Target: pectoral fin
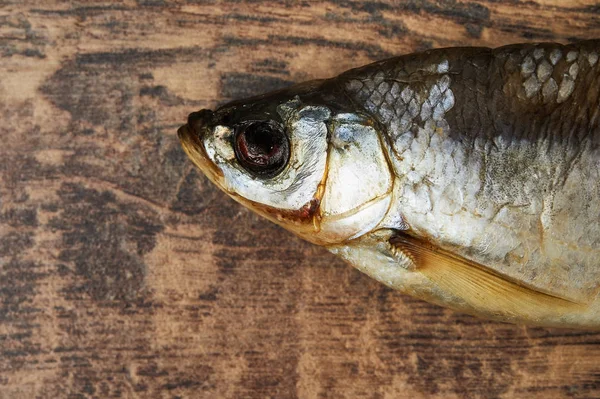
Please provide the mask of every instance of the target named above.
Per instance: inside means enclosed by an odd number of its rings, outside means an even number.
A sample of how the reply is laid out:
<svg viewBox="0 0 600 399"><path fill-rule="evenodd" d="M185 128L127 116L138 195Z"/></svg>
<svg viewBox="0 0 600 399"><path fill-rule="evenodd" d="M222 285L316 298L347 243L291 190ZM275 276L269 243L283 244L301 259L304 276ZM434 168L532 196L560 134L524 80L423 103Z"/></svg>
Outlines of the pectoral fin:
<svg viewBox="0 0 600 399"><path fill-rule="evenodd" d="M442 291L442 295L454 299L448 302L455 302L456 297L465 302L459 307L474 314L500 315L504 318L527 319L534 323L538 320L543 320L549 315L572 314L586 308L586 304L576 303L566 299L546 293L541 292L519 284L493 272L481 265L434 246L427 242L407 235L398 235L390 239L390 244L414 262L416 272L421 273Z"/></svg>

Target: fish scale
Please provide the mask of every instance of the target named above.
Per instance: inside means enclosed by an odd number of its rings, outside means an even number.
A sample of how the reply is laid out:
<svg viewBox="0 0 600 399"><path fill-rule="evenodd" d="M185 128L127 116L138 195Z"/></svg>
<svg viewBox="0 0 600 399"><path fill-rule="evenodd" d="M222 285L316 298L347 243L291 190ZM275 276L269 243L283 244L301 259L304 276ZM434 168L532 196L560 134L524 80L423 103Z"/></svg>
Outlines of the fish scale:
<svg viewBox="0 0 600 399"><path fill-rule="evenodd" d="M405 57L392 64L388 61L352 71L341 76L343 86L355 102L364 104L365 110L385 126L394 151L395 171L405 189L391 210L400 212L412 228L436 244L471 259L476 259L519 281L526 281L537 289L559 293L575 299L583 290L587 296L597 294L600 280L600 268L595 265L600 255L595 249L592 256L569 255L569 247L581 245L598 248L598 227L578 232L561 228L552 218L556 186L583 146L568 145L568 140L584 140L585 129L573 129L559 121L577 119L577 123L590 128L588 156L581 166L590 179L597 182L598 175L592 148L597 147L598 125L590 125L590 119L597 120L598 107L568 108L568 115L563 111L570 103L597 104L597 91L584 101L578 99L587 95L585 90L571 88L570 83L576 81L580 71L578 85L589 84L598 88L596 50L583 48L577 51L551 45L506 47L499 50L469 49L460 53L434 50L415 57ZM581 266L556 268L556 260L538 250L541 236L551 246L562 246L568 263ZM590 197L599 196L598 183L580 185ZM468 233L457 234L452 225L483 226ZM583 211L587 220L599 220L597 207ZM557 91L543 93L550 81L556 81ZM395 84L400 95L388 96ZM551 108L546 104L551 97L554 102ZM503 245L495 244L504 235ZM374 84L357 84L366 81Z"/></svg>

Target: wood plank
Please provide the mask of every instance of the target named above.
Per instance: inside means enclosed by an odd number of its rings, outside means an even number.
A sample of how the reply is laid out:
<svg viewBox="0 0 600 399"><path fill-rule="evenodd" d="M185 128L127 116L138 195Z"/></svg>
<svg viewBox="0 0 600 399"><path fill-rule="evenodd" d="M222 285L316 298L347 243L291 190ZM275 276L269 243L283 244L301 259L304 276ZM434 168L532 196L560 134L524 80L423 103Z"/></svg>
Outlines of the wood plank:
<svg viewBox="0 0 600 399"><path fill-rule="evenodd" d="M483 321L415 300L383 287L325 252L258 218L223 195L192 167L180 148L175 132L191 111L309 79L327 77L377 59L421 49L454 45L496 46L515 42L550 40L565 42L600 37L600 9L594 1L360 1L295 2L291 1L173 1L77 2L10 0L0 7L0 262L0 398L239 398L243 397L304 398L503 398L600 397L600 334L586 332L522 327Z"/></svg>

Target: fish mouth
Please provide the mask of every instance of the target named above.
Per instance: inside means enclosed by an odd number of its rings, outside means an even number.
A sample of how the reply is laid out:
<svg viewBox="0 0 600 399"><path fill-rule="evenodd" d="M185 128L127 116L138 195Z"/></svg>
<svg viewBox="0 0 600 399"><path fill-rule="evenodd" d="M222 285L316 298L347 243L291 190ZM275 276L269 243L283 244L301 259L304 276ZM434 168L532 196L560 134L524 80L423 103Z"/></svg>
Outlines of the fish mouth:
<svg viewBox="0 0 600 399"><path fill-rule="evenodd" d="M223 186L223 173L209 158L206 152L203 140L209 126L208 119L212 117L212 111L208 110L202 110L189 115L187 124L180 127L177 132L178 137L185 152L195 165L215 184L222 189Z"/></svg>

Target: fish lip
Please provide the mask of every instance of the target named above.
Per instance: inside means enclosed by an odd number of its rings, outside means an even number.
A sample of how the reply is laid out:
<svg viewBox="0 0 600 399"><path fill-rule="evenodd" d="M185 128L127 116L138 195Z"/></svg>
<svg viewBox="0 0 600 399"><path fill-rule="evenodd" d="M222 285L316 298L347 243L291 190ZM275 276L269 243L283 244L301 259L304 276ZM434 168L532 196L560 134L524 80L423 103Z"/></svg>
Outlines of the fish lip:
<svg viewBox="0 0 600 399"><path fill-rule="evenodd" d="M207 109L203 109L189 114L187 123L179 128L177 132L179 138L182 144L186 148L185 144L192 143L197 147L197 150L201 151L203 156L206 157L205 147L204 149L203 139L206 131L211 126L210 122L214 114L212 110Z"/></svg>
<svg viewBox="0 0 600 399"><path fill-rule="evenodd" d="M187 147L191 144L195 146L204 153L204 147L198 134L197 134L190 128L188 124L185 124L178 129L177 132L178 137L185 151L188 152Z"/></svg>
<svg viewBox="0 0 600 399"><path fill-rule="evenodd" d="M189 136L190 138L190 133L189 128L187 124L186 124L177 129L177 133L179 140L183 142L183 141L188 139Z"/></svg>

